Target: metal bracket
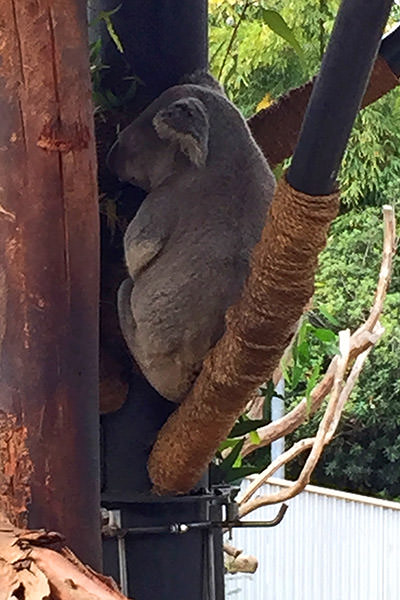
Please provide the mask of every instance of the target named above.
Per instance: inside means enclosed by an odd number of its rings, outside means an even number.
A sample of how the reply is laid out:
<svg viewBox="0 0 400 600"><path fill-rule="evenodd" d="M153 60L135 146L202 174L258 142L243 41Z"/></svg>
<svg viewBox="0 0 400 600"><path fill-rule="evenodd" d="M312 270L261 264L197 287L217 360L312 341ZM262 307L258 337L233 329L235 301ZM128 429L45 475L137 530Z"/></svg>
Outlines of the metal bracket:
<svg viewBox="0 0 400 600"><path fill-rule="evenodd" d="M116 537L118 550L119 582L121 591L126 597L128 594L128 586L127 563L126 555L125 534L121 526L121 510L109 510L102 508L101 512L102 534L108 537Z"/></svg>
<svg viewBox="0 0 400 600"><path fill-rule="evenodd" d="M233 522L233 524L229 524L229 527L249 527L247 528L255 527L259 527L263 528L268 527L273 527L279 524L283 519L288 508L288 504L282 504L275 518L269 521L240 521L239 519Z"/></svg>
<svg viewBox="0 0 400 600"><path fill-rule="evenodd" d="M119 541L124 539L128 535L163 534L184 534L192 530L199 529L209 529L215 527L219 527L228 529L235 528L242 528L261 527L259 528L273 527L279 524L283 519L288 507L286 504L282 504L276 517L269 521L240 521L238 517L230 518L238 512L236 503L231 504L236 504L236 508L229 511L229 515L227 519L223 521L211 521L180 523L174 523L162 526L134 527L125 528L121 527L121 515L120 510L110 510L102 509L102 534L107 537L117 537Z"/></svg>

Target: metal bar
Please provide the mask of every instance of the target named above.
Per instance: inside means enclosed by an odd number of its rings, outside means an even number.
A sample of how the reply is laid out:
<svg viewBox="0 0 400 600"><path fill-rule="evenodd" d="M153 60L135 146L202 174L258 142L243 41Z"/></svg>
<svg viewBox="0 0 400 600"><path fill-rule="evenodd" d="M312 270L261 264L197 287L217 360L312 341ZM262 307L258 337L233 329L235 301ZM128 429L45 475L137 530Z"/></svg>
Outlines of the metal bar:
<svg viewBox="0 0 400 600"><path fill-rule="evenodd" d="M116 532L117 542L120 590L123 594L128 595L128 585L127 562L125 536L122 529L121 512L120 510L107 511L109 532ZM123 532L121 534L117 532Z"/></svg>
<svg viewBox="0 0 400 600"><path fill-rule="evenodd" d="M231 527L240 527L244 528L249 527L273 527L279 524L283 519L289 506L284 503L281 506L276 516L273 520L269 521L237 521L229 525Z"/></svg>
<svg viewBox="0 0 400 600"><path fill-rule="evenodd" d="M130 535L142 535L147 534L151 535L158 534L184 534L190 531L195 530L219 528L229 528L273 527L279 524L282 520L288 508L287 504L282 504L276 517L270 521L239 521L241 520L215 521L192 522L186 523L173 523L161 526L147 526L129 527L125 528L121 527L120 510L109 510L109 520L103 530L104 534L110 537L116 537L120 539Z"/></svg>
<svg viewBox="0 0 400 600"><path fill-rule="evenodd" d="M337 16L336 23L315 84L306 113L300 136L287 177L288 181L295 189L310 195L326 195L332 192L336 184L337 175L346 145L367 84L370 71L378 50L380 39L392 5L392 0L343 0Z"/></svg>

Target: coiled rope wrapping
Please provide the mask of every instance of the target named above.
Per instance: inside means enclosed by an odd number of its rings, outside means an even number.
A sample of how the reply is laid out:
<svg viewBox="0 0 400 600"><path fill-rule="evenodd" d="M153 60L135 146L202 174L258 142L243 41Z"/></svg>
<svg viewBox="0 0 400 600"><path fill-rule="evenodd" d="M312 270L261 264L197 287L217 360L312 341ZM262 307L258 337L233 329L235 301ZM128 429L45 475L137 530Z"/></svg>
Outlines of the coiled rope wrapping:
<svg viewBox="0 0 400 600"><path fill-rule="evenodd" d="M261 384L270 378L293 333L304 307L312 295L319 253L325 246L330 223L337 214L339 205L339 192L320 197L309 196L293 189L284 178L278 184L261 239L253 251L250 274L239 301L226 312L226 332L205 359L202 370L189 394L160 431L147 465L156 493L186 493L197 483L221 442L229 433L235 421L244 410L252 393Z"/></svg>

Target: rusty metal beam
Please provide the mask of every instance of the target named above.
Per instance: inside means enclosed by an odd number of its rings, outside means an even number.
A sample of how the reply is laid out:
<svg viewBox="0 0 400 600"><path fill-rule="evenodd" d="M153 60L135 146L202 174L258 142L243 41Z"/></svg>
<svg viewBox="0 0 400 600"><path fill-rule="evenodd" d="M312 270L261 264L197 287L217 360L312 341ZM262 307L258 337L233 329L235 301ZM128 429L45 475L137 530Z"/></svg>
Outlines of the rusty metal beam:
<svg viewBox="0 0 400 600"><path fill-rule="evenodd" d="M98 568L100 564L97 383L98 369L98 218L95 151L88 62L86 3L82 0L0 0L0 266L0 510L18 526L53 529L63 532L68 543L81 559Z"/></svg>

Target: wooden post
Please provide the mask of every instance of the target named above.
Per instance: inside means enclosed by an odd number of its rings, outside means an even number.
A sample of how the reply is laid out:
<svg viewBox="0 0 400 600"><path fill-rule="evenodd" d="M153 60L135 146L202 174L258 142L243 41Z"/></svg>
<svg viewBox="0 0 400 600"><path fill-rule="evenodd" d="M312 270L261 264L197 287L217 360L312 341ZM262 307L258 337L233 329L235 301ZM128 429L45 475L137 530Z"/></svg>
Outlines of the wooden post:
<svg viewBox="0 0 400 600"><path fill-rule="evenodd" d="M98 361L98 218L95 153L88 58L86 3L82 0L0 0L0 257L0 509L16 526L54 529L63 533L68 543L81 559L96 568L100 568L98 420L97 391Z"/></svg>

